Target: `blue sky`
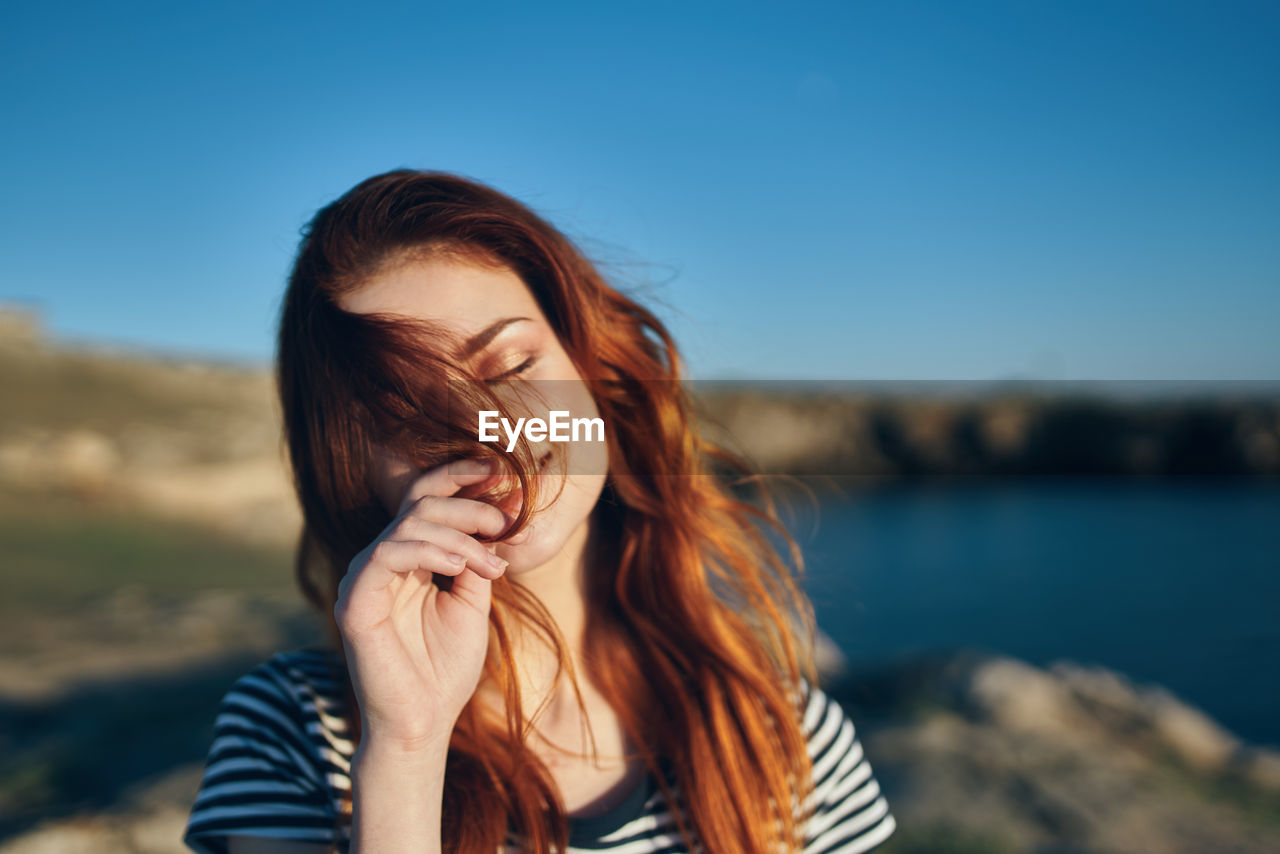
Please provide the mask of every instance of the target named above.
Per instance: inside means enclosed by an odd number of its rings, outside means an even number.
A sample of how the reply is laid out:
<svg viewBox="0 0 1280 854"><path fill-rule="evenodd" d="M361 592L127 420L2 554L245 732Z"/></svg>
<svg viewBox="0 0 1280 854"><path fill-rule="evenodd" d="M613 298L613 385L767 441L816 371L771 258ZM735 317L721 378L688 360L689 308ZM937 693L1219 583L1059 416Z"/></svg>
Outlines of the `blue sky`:
<svg viewBox="0 0 1280 854"><path fill-rule="evenodd" d="M0 299L37 306L56 336L267 364L283 285L301 226L314 211L366 176L400 166L453 170L518 196L561 227L624 286L641 285L678 336L694 376L787 379L1280 379L1280 6L1267 2L885 2L742 4L292 3L68 4L9 1L0 10L2 229Z"/></svg>

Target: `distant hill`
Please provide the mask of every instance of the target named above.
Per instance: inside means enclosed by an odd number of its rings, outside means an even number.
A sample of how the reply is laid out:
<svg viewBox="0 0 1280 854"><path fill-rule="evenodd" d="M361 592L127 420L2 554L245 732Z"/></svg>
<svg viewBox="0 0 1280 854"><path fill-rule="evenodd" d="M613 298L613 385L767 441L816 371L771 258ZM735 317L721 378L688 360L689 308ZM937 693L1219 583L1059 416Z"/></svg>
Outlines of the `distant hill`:
<svg viewBox="0 0 1280 854"><path fill-rule="evenodd" d="M1280 475L1280 395L1261 394L1133 401L1015 386L976 397L970 385L872 384L807 388L802 384L728 382L693 385L705 429L765 472L838 478L1054 475L1058 474L1155 475ZM272 377L266 371L51 341L36 313L18 306L0 306L0 487L63 489L206 523L250 539L283 543L295 537L299 516L287 479Z"/></svg>
<svg viewBox="0 0 1280 854"><path fill-rule="evenodd" d="M709 386L699 395L710 433L746 454L762 472L806 476L909 478L1041 476L1280 476L1280 385L1253 384L1193 385L1169 396L1123 397L1127 384L1099 384L1094 388L1062 384L843 384L815 390L791 389L781 382Z"/></svg>
<svg viewBox="0 0 1280 854"><path fill-rule="evenodd" d="M268 372L165 358L122 350L63 345L49 340L35 315L22 309L0 308L0 479L0 485L18 489L54 488L207 523L249 539L284 541L295 537L299 515L286 475L273 382Z"/></svg>

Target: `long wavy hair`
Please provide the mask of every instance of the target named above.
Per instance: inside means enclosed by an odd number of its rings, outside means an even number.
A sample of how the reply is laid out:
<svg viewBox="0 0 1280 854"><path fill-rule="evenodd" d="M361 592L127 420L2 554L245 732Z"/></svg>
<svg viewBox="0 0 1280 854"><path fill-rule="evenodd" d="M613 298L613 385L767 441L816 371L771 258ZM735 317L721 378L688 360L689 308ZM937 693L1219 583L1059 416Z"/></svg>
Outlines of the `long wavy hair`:
<svg viewBox="0 0 1280 854"><path fill-rule="evenodd" d="M583 671L609 703L661 787L688 848L714 854L773 854L800 850L813 774L802 727L801 676L816 683L814 609L801 590L802 554L778 517L768 486L736 455L703 439L673 339L656 315L607 281L568 238L524 204L480 182L447 172L399 169L368 178L320 210L305 227L284 297L278 337L277 381L292 477L304 518L294 566L300 589L326 622L331 644L347 663L334 615L338 586L350 563L392 520L368 486L370 451L379 442L425 469L460 456L502 455L531 495L537 470L527 446L509 455L477 440L474 425L446 397L471 388L478 400L491 393L465 369L441 355L444 330L400 316L346 313L336 302L391 264L439 255L508 269L520 275L586 383L609 430L608 477L592 514ZM505 700L506 720L496 720L468 702L451 733L443 800L443 848L452 854L491 854L513 831L530 852L564 851L568 844L567 816L551 775L529 748L508 632L514 619L532 628L554 648L581 704L577 673L553 615L513 576L493 581L489 644L483 672ZM360 715L348 672L343 717L353 745L360 743ZM334 839L352 819L349 792L338 810ZM527 500L508 533L523 527L536 500ZM769 529L783 537L785 548L770 543ZM666 779L673 772L680 801Z"/></svg>

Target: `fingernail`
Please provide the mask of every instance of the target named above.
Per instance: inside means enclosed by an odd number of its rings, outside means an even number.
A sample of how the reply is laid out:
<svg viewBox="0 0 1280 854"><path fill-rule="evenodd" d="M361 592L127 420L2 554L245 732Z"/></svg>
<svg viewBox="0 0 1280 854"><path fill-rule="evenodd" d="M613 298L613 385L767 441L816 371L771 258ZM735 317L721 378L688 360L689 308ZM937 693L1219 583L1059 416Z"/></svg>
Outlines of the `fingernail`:
<svg viewBox="0 0 1280 854"><path fill-rule="evenodd" d="M508 561L501 558L496 555L489 555L489 563L496 569L502 570L508 565Z"/></svg>
<svg viewBox="0 0 1280 854"><path fill-rule="evenodd" d="M449 554L448 559L452 564L457 565L461 565L465 563L465 557L461 555L457 554Z"/></svg>

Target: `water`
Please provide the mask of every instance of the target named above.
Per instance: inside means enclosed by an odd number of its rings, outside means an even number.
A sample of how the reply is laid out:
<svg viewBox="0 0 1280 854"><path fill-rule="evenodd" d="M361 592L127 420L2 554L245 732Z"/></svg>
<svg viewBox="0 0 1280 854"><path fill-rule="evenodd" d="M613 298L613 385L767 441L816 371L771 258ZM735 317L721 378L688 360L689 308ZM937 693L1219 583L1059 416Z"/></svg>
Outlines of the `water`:
<svg viewBox="0 0 1280 854"><path fill-rule="evenodd" d="M1280 485L1240 479L1215 481L1115 479L976 482L956 478L919 485L880 488L821 502L814 531L812 512L800 505L786 518L804 551L818 623L855 664L967 644L1001 652L1041 665L1060 659L1105 665L1139 682L1158 682L1248 740L1280 746Z"/></svg>

